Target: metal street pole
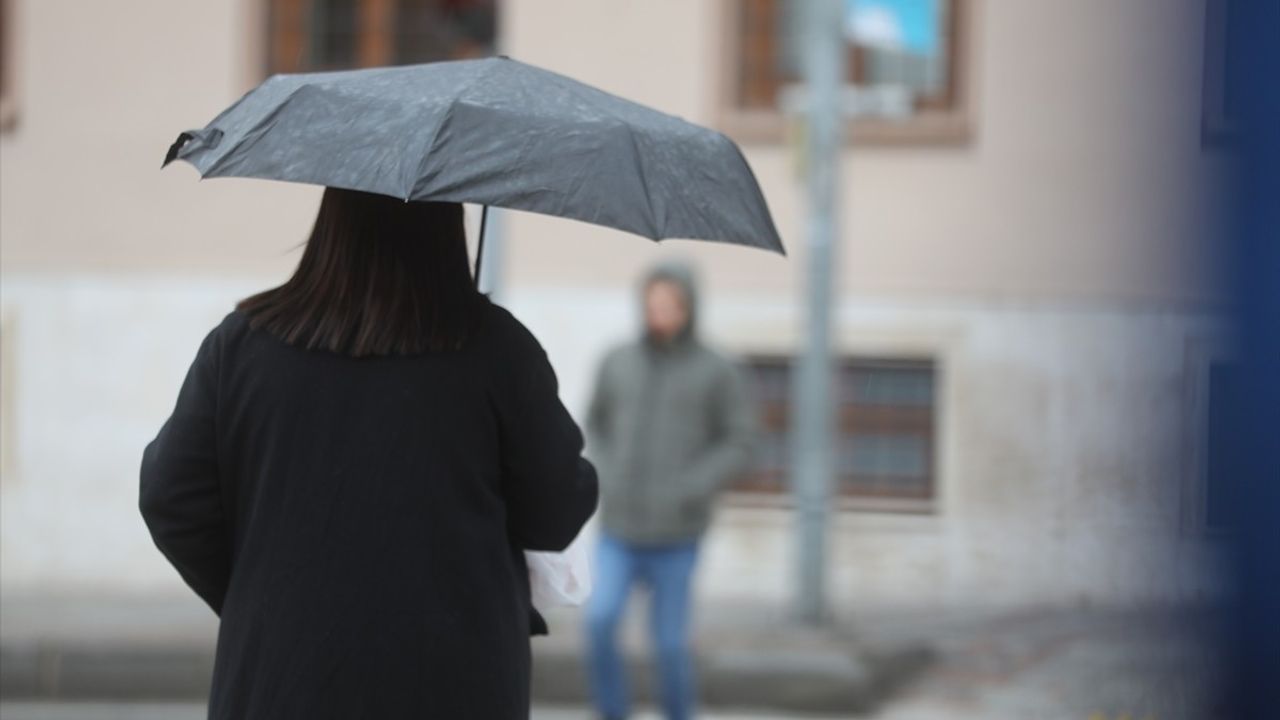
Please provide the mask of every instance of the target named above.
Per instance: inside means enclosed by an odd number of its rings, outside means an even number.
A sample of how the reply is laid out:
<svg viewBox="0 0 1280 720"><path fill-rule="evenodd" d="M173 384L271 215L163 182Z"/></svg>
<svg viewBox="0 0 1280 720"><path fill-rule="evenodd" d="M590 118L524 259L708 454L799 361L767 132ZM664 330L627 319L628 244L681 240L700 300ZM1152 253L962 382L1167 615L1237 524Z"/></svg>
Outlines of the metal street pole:
<svg viewBox="0 0 1280 720"><path fill-rule="evenodd" d="M798 527L798 616L805 622L820 623L828 618L826 579L828 508L832 492L834 407L831 396L831 309L834 297L832 275L837 234L837 192L840 158L844 149L841 139L845 0L807 0L794 6L803 8L804 77L806 86L807 152L809 215L807 234L808 274L808 341L794 378L793 395L796 400L792 445Z"/></svg>

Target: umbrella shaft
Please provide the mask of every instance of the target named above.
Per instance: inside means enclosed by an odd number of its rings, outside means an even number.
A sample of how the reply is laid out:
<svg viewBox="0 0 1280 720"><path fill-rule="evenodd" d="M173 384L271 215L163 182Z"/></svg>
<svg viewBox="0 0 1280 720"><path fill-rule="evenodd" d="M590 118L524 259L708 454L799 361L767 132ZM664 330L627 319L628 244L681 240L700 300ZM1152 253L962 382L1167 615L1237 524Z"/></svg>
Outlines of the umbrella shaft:
<svg viewBox="0 0 1280 720"><path fill-rule="evenodd" d="M479 288L480 281L485 240L485 232L487 220L488 209L488 205L483 205L479 231L474 274L474 282L476 287Z"/></svg>

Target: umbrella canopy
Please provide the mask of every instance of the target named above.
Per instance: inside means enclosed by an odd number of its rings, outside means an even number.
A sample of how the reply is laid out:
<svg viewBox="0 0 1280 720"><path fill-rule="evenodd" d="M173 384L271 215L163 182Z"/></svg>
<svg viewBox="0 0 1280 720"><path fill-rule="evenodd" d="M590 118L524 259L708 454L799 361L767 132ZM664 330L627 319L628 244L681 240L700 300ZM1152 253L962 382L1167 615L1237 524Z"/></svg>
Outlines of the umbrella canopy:
<svg viewBox="0 0 1280 720"><path fill-rule="evenodd" d="M182 133L164 161L186 160L205 177L239 176L300 182L378 193L410 200L452 201L490 205L570 218L623 230L653 239L680 238L727 242L785 253L755 178L737 146L723 134L617 97L566 77L506 57L338 72L272 76L201 129Z"/></svg>

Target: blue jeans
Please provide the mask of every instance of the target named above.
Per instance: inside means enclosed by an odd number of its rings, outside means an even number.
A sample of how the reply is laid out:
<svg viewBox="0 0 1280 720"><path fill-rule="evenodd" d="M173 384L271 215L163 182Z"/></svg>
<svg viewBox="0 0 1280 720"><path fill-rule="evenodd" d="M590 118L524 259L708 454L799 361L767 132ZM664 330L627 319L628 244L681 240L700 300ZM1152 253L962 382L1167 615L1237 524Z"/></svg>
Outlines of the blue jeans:
<svg viewBox="0 0 1280 720"><path fill-rule="evenodd" d="M687 720L692 717L694 702L694 676L689 643L690 591L697 550L697 541L661 546L643 546L630 544L602 533L599 542L593 593L587 609L587 628L589 640L589 674L596 708L605 718L625 718L630 710L624 665L617 646L617 632L633 584L640 581L651 590L651 626L663 709L668 720Z"/></svg>

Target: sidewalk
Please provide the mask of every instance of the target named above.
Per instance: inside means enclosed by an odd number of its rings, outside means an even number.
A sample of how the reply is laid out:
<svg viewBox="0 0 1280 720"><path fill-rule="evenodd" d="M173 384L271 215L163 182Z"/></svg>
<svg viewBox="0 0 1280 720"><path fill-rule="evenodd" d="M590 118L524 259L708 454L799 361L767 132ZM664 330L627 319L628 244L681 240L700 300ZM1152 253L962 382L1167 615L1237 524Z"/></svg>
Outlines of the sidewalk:
<svg viewBox="0 0 1280 720"><path fill-rule="evenodd" d="M206 706L202 703L166 703L24 702L0 702L0 716L5 720L206 720ZM579 707L534 706L529 720L597 720L587 709ZM825 718L809 715L781 715L774 713L711 713L699 713L699 720L841 720L837 718ZM663 720L657 713L643 712L634 716L631 720Z"/></svg>
<svg viewBox="0 0 1280 720"><path fill-rule="evenodd" d="M212 668L216 618L197 601L181 599L0 597L0 694L7 700L190 700L205 697ZM718 607L700 609L695 649L702 700L707 707L769 709L845 715L869 711L893 688L927 664L931 654L919 638L882 638L870 643L856 640L847 624L821 630L794 625L779 611L767 608ZM548 613L552 635L534 639L534 701L571 706L586 702L586 688L577 610ZM645 646L637 612L628 620L623 643L635 680L636 699L652 698L649 664L642 660Z"/></svg>
<svg viewBox="0 0 1280 720"><path fill-rule="evenodd" d="M852 622L837 622L822 628L808 627L792 621L781 608L723 604L696 608L694 650L700 702L710 708L790 711L839 716L868 713L929 664L934 656L927 635L918 633L871 635L857 631ZM573 705L587 701L582 622L578 610L562 610L546 614L551 634L534 640L533 696L536 700ZM633 695L640 702L655 700L654 676L645 624L647 606L633 600L621 634L621 644L627 660Z"/></svg>
<svg viewBox="0 0 1280 720"><path fill-rule="evenodd" d="M872 713L883 720L936 720L947 717L980 720L1113 720L1127 715L1133 720L1208 717L1216 667L1205 643L1211 620L1205 613L1091 611L1051 609L1006 613L951 610L941 614L865 608L856 616L822 631L793 625L779 609L740 606L699 607L696 646L703 706L718 712L807 713L837 717ZM216 619L196 601L154 599L76 600L0 598L0 694L7 700L200 700L208 690ZM550 613L551 636L534 639L534 700L548 706L583 707L585 699L581 625L575 611ZM622 635L639 697L652 696L641 615L634 611Z"/></svg>
<svg viewBox="0 0 1280 720"><path fill-rule="evenodd" d="M1220 709L1221 657L1217 652L1222 620L1208 611L1166 610L1141 611L1037 611L1004 615L955 626L934 636L939 657L927 672L876 715L878 720L939 720L950 717L971 720L1230 720Z"/></svg>

